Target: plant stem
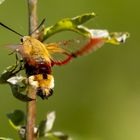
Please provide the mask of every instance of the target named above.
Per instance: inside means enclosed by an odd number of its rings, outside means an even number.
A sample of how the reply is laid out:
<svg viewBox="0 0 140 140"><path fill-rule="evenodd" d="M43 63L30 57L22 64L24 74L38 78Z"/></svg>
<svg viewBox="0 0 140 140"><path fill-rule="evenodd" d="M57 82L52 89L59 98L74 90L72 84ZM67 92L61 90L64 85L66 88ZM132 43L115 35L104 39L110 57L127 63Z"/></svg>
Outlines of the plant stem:
<svg viewBox="0 0 140 140"><path fill-rule="evenodd" d="M29 17L29 34L31 34L35 29L38 25L37 22L37 1L39 0L26 0L28 1L28 5ZM37 33L36 32L33 34L31 35L34 36L36 39L37 37Z"/></svg>
<svg viewBox="0 0 140 140"><path fill-rule="evenodd" d="M36 92L34 88L30 86L29 87L27 93L28 97L29 97L33 99L34 99L34 100L27 102L27 115L26 130L26 140L36 140L36 136L34 132L36 117ZM37 0L27 0L28 4L29 16L29 33L30 35L37 26ZM34 37L37 38L37 34L35 33L31 35Z"/></svg>

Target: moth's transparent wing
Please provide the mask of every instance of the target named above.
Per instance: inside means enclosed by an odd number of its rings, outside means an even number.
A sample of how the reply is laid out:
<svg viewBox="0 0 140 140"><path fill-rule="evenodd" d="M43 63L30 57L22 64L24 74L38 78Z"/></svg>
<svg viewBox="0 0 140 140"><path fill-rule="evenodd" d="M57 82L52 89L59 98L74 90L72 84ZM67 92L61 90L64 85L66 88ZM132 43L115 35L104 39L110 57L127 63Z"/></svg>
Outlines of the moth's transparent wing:
<svg viewBox="0 0 140 140"><path fill-rule="evenodd" d="M23 46L20 44L8 44L3 47L5 47L13 51L19 51L17 50Z"/></svg>
<svg viewBox="0 0 140 140"><path fill-rule="evenodd" d="M50 54L51 54L51 58L54 65L63 65L69 62L72 58L76 58L76 57L84 55L92 51L94 51L98 48L102 46L104 43L106 41L101 38L93 38L95 39L91 38L90 39L88 38L78 38L80 39L75 39L71 40L63 41L56 43L54 43L46 44L46 47Z"/></svg>

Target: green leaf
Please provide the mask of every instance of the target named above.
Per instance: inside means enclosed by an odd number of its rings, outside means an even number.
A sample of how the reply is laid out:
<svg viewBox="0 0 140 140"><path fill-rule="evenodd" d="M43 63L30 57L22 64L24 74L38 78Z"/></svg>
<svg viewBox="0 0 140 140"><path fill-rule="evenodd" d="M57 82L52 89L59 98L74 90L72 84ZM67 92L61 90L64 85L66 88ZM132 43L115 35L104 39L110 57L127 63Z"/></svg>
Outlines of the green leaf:
<svg viewBox="0 0 140 140"><path fill-rule="evenodd" d="M80 34L84 36L89 37L90 34L89 33L87 30L89 29L81 25L82 24L86 22L96 16L95 15L94 13L85 13L87 14L82 14L84 15L77 16L73 18L65 18L57 22L55 25L45 28L43 32L40 36L41 37L39 37L41 41L43 41L50 37L51 36L59 32L64 31L72 31Z"/></svg>
<svg viewBox="0 0 140 140"><path fill-rule="evenodd" d="M0 84L4 84L7 83L7 80L14 75L14 72L16 68L16 65L14 65L7 67L0 75Z"/></svg>
<svg viewBox="0 0 140 140"><path fill-rule="evenodd" d="M21 124L22 126L25 118L24 112L20 110L15 110L14 112L7 114L7 116L9 120L9 122L14 129L19 130L20 130Z"/></svg>
<svg viewBox="0 0 140 140"><path fill-rule="evenodd" d="M69 136L61 132L53 132L53 134L52 132L53 136L57 137L59 140L70 140Z"/></svg>
<svg viewBox="0 0 140 140"><path fill-rule="evenodd" d="M113 44L118 45L122 43L125 43L126 39L131 35L127 32L113 32L111 33L110 34L110 38L108 38L107 43L109 43Z"/></svg>
<svg viewBox="0 0 140 140"><path fill-rule="evenodd" d="M54 111L49 113L48 113L45 120L41 121L38 128L39 136L39 137L43 137L44 136L50 131L51 131L55 120L55 112Z"/></svg>
<svg viewBox="0 0 140 140"><path fill-rule="evenodd" d="M47 114L46 128L46 132L47 132L51 131L52 127L53 127L56 116L55 117L55 112L53 111Z"/></svg>
<svg viewBox="0 0 140 140"><path fill-rule="evenodd" d="M1 4L6 0L0 0L0 4Z"/></svg>
<svg viewBox="0 0 140 140"><path fill-rule="evenodd" d="M71 140L71 138L67 135L61 132L49 132L51 133L47 133L45 136L45 137L55 140Z"/></svg>
<svg viewBox="0 0 140 140"><path fill-rule="evenodd" d="M10 138L0 137L0 140L12 140L14 139Z"/></svg>
<svg viewBox="0 0 140 140"><path fill-rule="evenodd" d="M88 13L72 18L65 18L59 21L54 25L46 28L42 31L44 32L40 34L40 40L43 41L50 37L51 36L59 32L64 31L72 31L77 33L81 35L90 39L98 38L103 39L104 39L105 43L109 43L113 44L118 45L121 43L124 43L125 41L129 36L130 35L126 32L116 32L110 33L106 30L98 29L90 29L84 26L81 25L86 22L92 18L96 16L95 15L94 13Z"/></svg>
<svg viewBox="0 0 140 140"><path fill-rule="evenodd" d="M26 87L27 87L26 82L26 78L21 76L15 76L10 78L6 81L9 83L9 84L11 88L13 96L21 101L28 102L26 101L30 101L33 100L26 95L21 92L25 91Z"/></svg>
<svg viewBox="0 0 140 140"><path fill-rule="evenodd" d="M113 32L109 33L107 30L95 29L89 29L90 35L91 33L91 38L95 39L93 38L99 38L104 40L106 44L107 43L114 44L114 45L118 45L122 43L125 43L126 39L130 36L129 33L125 32Z"/></svg>
<svg viewBox="0 0 140 140"><path fill-rule="evenodd" d="M71 19L74 24L76 25L80 25L88 21L96 16L96 14L92 12L93 13L86 13L82 15L78 16L75 17Z"/></svg>
<svg viewBox="0 0 140 140"><path fill-rule="evenodd" d="M23 69L23 63L20 61L19 60L16 64L9 66L0 74L0 84L7 84L8 83L7 80L12 77L14 76Z"/></svg>

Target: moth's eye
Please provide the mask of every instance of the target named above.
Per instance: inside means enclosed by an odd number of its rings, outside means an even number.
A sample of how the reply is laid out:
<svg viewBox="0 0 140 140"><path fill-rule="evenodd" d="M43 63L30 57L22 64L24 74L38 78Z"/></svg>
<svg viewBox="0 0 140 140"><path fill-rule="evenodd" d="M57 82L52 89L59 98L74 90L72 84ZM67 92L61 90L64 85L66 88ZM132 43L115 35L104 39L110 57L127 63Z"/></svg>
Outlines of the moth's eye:
<svg viewBox="0 0 140 140"><path fill-rule="evenodd" d="M23 42L23 38L21 38L20 41Z"/></svg>

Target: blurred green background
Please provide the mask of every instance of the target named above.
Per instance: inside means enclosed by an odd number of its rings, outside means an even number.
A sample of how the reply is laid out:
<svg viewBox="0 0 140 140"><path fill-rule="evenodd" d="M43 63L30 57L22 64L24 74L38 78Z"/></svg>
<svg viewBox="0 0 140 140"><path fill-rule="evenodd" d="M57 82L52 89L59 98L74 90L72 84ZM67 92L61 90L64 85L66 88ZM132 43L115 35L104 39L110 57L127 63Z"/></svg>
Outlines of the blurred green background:
<svg viewBox="0 0 140 140"><path fill-rule="evenodd" d="M73 17L80 14L94 11L97 15L97 17L86 24L89 27L101 29L107 29L110 31L126 31L130 32L131 36L126 43L120 46L105 45L105 46L94 53L84 57L78 58L71 63L62 67L54 67L53 72L55 79L55 88L54 95L47 100L42 100L38 98L37 118L37 122L45 117L46 112L54 110L56 111L57 118L55 123L54 130L59 130L69 134L73 137L74 140L140 140L140 61L139 63L140 55L140 49L138 41L139 40L140 10L140 1L136 0L115 0L117 1L109 0L61 0L39 0L38 9L39 22L45 17L47 18L46 25L50 25L53 24L60 19L66 17ZM26 0L6 0L0 7L0 21L21 33L27 35L28 29L28 17ZM0 136L12 137L17 140L16 131L12 129L7 120L6 114L16 109L26 110L26 104L17 100L12 95L10 89L7 85L0 85ZM19 44L19 37L0 26L0 72L7 66L13 64L15 60L13 56L8 55L9 51L2 46L6 44ZM53 40L71 38L76 35L74 33L64 32L66 33L58 34L51 38Z"/></svg>

